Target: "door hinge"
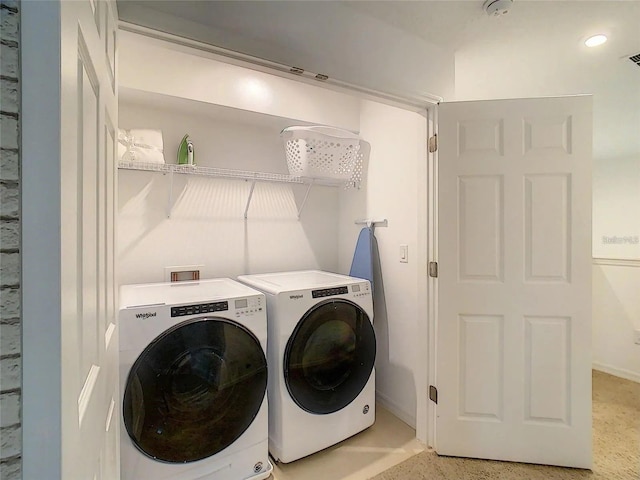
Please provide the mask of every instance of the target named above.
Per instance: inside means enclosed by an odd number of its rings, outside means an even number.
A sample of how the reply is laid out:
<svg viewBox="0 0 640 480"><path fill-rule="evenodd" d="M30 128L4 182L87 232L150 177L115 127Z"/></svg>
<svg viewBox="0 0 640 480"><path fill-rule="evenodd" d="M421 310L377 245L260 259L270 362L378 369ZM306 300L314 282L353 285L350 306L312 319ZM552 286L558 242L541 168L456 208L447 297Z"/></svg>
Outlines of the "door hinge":
<svg viewBox="0 0 640 480"><path fill-rule="evenodd" d="M432 385L430 385L429 388L429 399L435 403L436 405L438 402L438 392L436 387Z"/></svg>
<svg viewBox="0 0 640 480"><path fill-rule="evenodd" d="M437 134L435 134L429 138L428 143L428 151L431 153L436 152L438 147Z"/></svg>
<svg viewBox="0 0 640 480"><path fill-rule="evenodd" d="M438 263L436 262L429 262L428 270L429 272L429 276L435 278L439 277L438 276Z"/></svg>

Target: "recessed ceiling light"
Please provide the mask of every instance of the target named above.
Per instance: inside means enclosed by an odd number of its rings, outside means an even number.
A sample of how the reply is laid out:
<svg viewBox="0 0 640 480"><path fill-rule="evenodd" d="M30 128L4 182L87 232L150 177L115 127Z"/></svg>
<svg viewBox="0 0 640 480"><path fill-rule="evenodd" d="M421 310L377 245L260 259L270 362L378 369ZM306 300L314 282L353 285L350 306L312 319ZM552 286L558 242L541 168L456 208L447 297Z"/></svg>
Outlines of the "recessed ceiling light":
<svg viewBox="0 0 640 480"><path fill-rule="evenodd" d="M593 47L598 46L603 44L607 41L607 37L606 36L602 34L598 34L590 37L585 41L585 45L588 47Z"/></svg>

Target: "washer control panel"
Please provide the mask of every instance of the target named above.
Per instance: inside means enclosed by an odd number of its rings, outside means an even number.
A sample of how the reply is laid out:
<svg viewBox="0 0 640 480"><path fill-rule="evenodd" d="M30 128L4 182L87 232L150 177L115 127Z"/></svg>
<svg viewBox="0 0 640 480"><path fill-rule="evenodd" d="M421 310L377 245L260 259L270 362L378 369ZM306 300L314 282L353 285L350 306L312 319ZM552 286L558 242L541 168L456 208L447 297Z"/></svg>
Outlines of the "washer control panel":
<svg viewBox="0 0 640 480"><path fill-rule="evenodd" d="M250 316L264 312L264 297L260 296L255 297L249 297L233 300L233 304L235 308L235 317L239 318L243 316Z"/></svg>
<svg viewBox="0 0 640 480"><path fill-rule="evenodd" d="M217 302L201 304L186 305L174 307L171 308L171 317L175 317L208 313L218 312L225 311L229 310L229 306L227 300L222 302Z"/></svg>

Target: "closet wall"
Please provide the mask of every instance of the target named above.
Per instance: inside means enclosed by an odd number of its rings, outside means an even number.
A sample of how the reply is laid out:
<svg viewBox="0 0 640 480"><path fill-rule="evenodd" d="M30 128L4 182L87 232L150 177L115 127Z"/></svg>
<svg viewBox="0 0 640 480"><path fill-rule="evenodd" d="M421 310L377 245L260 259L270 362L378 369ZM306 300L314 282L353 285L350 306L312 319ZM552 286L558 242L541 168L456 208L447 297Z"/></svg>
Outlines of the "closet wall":
<svg viewBox="0 0 640 480"><path fill-rule="evenodd" d="M416 427L417 389L426 390L426 379L416 375L419 363L427 361L419 354L426 350L427 338L420 339L419 323L426 323L426 299L419 295L426 290L427 266L425 232L420 229L426 225L426 179L427 155L426 148L427 128L426 111L416 112L365 100L361 103L360 134L371 142L371 153L368 167L367 184L357 197L342 195L341 202L340 266L343 271L348 271L357 233L363 226L354 227L348 217L387 219L388 227L373 227L378 244L382 277L374 286L375 327L378 343L376 366L377 372L377 400L407 423ZM406 263L400 261L400 245L408 245L408 259ZM354 204L360 210L356 215L352 211Z"/></svg>

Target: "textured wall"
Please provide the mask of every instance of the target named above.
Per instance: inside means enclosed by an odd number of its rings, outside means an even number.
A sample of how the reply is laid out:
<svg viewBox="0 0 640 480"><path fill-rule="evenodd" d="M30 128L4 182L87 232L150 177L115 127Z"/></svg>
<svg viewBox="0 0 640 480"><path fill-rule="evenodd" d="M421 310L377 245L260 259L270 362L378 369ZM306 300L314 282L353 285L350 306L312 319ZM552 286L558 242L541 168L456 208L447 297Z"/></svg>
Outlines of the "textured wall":
<svg viewBox="0 0 640 480"><path fill-rule="evenodd" d="M16 480L21 478L21 352L20 231L20 84L19 42L20 2L13 0L0 0L0 79L1 83L0 98L0 147L1 151L0 168L0 479L5 480Z"/></svg>

